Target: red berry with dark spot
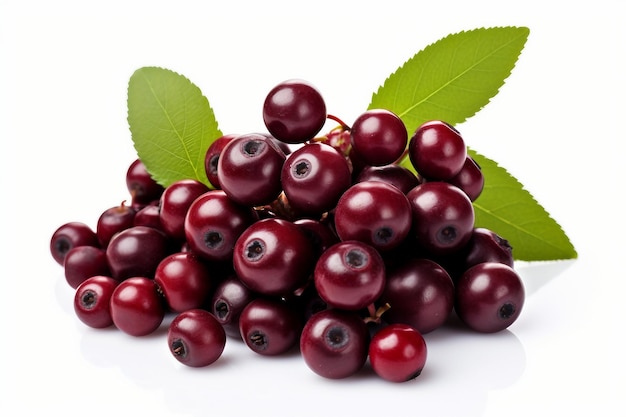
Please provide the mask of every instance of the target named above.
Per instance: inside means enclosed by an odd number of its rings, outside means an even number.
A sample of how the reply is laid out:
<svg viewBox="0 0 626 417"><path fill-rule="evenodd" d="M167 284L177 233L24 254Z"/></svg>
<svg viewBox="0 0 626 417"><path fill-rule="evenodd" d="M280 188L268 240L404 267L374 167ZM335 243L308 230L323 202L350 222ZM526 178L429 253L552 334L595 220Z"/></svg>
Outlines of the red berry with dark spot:
<svg viewBox="0 0 626 417"><path fill-rule="evenodd" d="M172 354L180 363L192 367L202 367L210 365L220 358L225 347L226 339L225 332L218 320L208 311L201 309L191 309L180 313L173 319L168 328L167 338L169 350Z"/></svg>
<svg viewBox="0 0 626 417"><path fill-rule="evenodd" d="M164 318L166 309L164 301L158 291L154 280L144 277L131 277L119 283L113 292L110 302L110 308L112 320L116 327L125 333L134 336L144 336L152 333L158 329Z"/></svg>
<svg viewBox="0 0 626 417"><path fill-rule="evenodd" d="M50 251L53 258L59 265L63 265L65 257L70 250L77 246L91 246L100 247L96 232L87 225L81 222L70 222L62 225L55 230L52 235L50 241Z"/></svg>
<svg viewBox="0 0 626 417"><path fill-rule="evenodd" d="M108 276L92 276L84 281L77 287L74 298L74 310L78 318L86 325L93 328L105 328L113 325L110 308L110 301L114 290L120 282Z"/></svg>

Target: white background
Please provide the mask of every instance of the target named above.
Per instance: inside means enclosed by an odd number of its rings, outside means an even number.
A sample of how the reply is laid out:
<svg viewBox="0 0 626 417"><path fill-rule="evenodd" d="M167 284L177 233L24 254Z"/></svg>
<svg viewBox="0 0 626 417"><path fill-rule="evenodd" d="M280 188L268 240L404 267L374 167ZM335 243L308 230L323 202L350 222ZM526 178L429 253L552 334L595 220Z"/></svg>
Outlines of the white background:
<svg viewBox="0 0 626 417"><path fill-rule="evenodd" d="M624 209L617 200L624 189L624 44L626 40L624 3L619 1L432 2L368 1L253 2L135 1L117 2L3 1L0 6L0 154L2 267L0 369L0 415L66 415L235 416L412 415L435 416L518 416L579 413L607 416L624 414L624 297L626 287L623 269ZM452 32L485 26L526 25L532 31L518 64L499 94L477 115L458 126L470 146L501 164L520 180L563 227L580 253L576 261L517 265L529 293L522 317L508 330L492 336L442 329L427 336L429 359L423 374L413 382L398 384L385 383L366 369L357 377L333 382L311 373L298 356L263 359L237 343L229 343L222 358L209 369L187 369L170 357L162 332L139 339L112 330L98 331L84 327L72 314L72 289L65 283L62 268L51 259L48 247L51 233L66 221L83 221L93 226L101 211L128 198L123 175L135 156L126 119L126 89L129 76L139 67L157 64L188 76L209 99L224 133L263 130L259 109L268 89L281 80L300 76L319 86L331 112L350 122L367 106L372 93L400 64L428 44Z"/></svg>

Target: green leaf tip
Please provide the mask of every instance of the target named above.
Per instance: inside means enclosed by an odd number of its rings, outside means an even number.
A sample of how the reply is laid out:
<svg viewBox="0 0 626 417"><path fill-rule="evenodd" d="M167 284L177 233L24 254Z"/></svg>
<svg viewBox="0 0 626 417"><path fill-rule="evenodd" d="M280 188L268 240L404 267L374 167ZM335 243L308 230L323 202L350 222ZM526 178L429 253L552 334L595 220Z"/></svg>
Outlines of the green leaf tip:
<svg viewBox="0 0 626 417"><path fill-rule="evenodd" d="M541 261L575 259L578 255L574 247L561 227L522 185L522 184L507 171L492 160L470 149L469 154L479 165L485 177L485 185L482 193L474 203L476 227L483 227L491 229L510 242L513 249L514 259L524 261Z"/></svg>
<svg viewBox="0 0 626 417"><path fill-rule="evenodd" d="M139 158L156 181L163 186L167 186L176 181L183 179L195 179L211 187L204 168L204 160L207 150L211 143L221 135L212 109L206 97L202 95L200 89L183 76L173 71L158 67L142 67L135 71L129 80L128 89L128 120L133 142Z"/></svg>
<svg viewBox="0 0 626 417"><path fill-rule="evenodd" d="M417 53L391 74L374 94L368 108L384 108L397 114L405 123L409 132L415 131L419 125L429 120L438 119L444 120L454 125L463 122L484 107L495 96L514 67L530 33L527 27L504 26L500 27L482 28L451 34L429 45Z"/></svg>

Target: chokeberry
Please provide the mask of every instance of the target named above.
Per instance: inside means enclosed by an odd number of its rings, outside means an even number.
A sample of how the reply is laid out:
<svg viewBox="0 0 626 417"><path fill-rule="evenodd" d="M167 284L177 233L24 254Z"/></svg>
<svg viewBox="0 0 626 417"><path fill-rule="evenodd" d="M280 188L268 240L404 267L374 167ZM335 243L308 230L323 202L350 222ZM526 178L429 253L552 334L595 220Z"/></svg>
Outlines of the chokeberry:
<svg viewBox="0 0 626 417"><path fill-rule="evenodd" d="M107 261L106 253L102 248L91 246L78 246L71 249L67 254L64 261L64 271L65 277L69 285L75 289L84 281L92 276L101 275L110 275L110 270Z"/></svg>
<svg viewBox="0 0 626 417"><path fill-rule="evenodd" d="M461 134L449 124L439 120L434 120L421 124L409 141L408 155L416 171L428 180L447 180L459 173L465 162L467 154L467 149Z"/></svg>
<svg viewBox="0 0 626 417"><path fill-rule="evenodd" d="M63 266L65 257L70 250L77 246L91 246L100 247L96 232L86 224L81 222L70 222L62 225L55 230L52 235L50 241L50 251L53 258L59 265Z"/></svg>
<svg viewBox="0 0 626 417"><path fill-rule="evenodd" d="M119 282L111 277L101 275L97 275L89 278L82 282L76 289L73 305L77 318L86 325L93 328L105 328L113 325L113 321L111 316L110 301L113 293Z"/></svg>
<svg viewBox="0 0 626 417"><path fill-rule="evenodd" d="M312 315L306 323L300 337L300 351L307 366L315 373L326 378L335 379L345 378L354 374L362 368L366 361L368 353L369 334L368 329L361 317L354 312L332 309L327 309Z"/></svg>
<svg viewBox="0 0 626 417"><path fill-rule="evenodd" d="M303 143L313 138L321 129L325 123L327 115L325 102L319 90L307 81L298 79L291 79L282 82L271 89L264 102L262 114L265 125L268 130L276 139L288 143Z"/></svg>
<svg viewBox="0 0 626 417"><path fill-rule="evenodd" d="M408 135L406 128L403 122L397 115L390 111L383 109L371 109L361 114L354 122L351 128L351 142L352 148L364 163L369 165L380 166L390 164L394 162L401 157L407 145Z"/></svg>
<svg viewBox="0 0 626 417"><path fill-rule="evenodd" d="M210 365L220 358L224 350L226 342L226 335L224 330L218 320L209 312L205 310L197 308L184 311L178 314L172 321L168 327L167 338L168 346L171 353L180 363L192 367L202 367Z"/></svg>
<svg viewBox="0 0 626 417"><path fill-rule="evenodd" d="M184 179L176 181L168 186L161 195L160 202L160 219L162 229L172 238L177 240L184 241L185 235L184 223L187 212L194 200L210 190L204 183L194 179Z"/></svg>
<svg viewBox="0 0 626 417"><path fill-rule="evenodd" d="M164 318L166 310L165 305L161 296L153 279L142 277L131 277L119 283L113 291L110 302L110 307L111 317L115 326L125 333L134 336L144 336L152 333L158 329Z"/></svg>

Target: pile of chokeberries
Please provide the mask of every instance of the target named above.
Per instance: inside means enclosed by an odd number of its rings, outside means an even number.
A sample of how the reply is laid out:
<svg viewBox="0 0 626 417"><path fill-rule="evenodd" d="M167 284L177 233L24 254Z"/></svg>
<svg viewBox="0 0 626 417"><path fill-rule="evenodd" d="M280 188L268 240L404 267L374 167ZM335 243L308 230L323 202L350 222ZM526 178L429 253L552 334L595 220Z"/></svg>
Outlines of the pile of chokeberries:
<svg viewBox="0 0 626 417"><path fill-rule="evenodd" d="M438 119L422 124L410 138L400 117L384 109L364 111L350 127L328 112L319 90L304 80L285 80L270 91L261 110L268 133L228 134L215 140L206 153L205 170L213 189L195 179L182 179L164 187L154 181L139 158L131 164L125 177L131 201L102 211L95 228L76 221L62 225L51 235L51 256L63 266L67 282L75 290L74 307L79 320L96 329L113 326L132 336L148 335L160 327L168 315L174 316L168 327L167 342L174 357L186 366L207 366L221 357L227 338L238 339L259 355L276 355L298 347L307 366L320 376L337 379L355 374L369 361L373 370L384 379L399 382L417 377L426 363L427 350L423 334L435 331L454 313L470 328L480 332L495 332L506 328L518 318L524 302L524 287L513 267L512 247L492 230L475 227L473 201L482 193L484 179L480 169L470 156L458 130ZM338 127L319 137L328 118L339 123ZM407 154L415 170L410 170L397 163Z"/></svg>

